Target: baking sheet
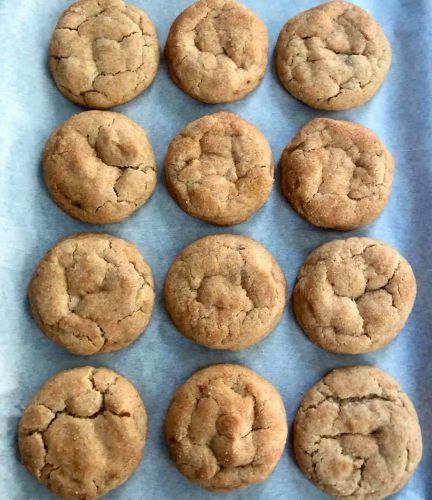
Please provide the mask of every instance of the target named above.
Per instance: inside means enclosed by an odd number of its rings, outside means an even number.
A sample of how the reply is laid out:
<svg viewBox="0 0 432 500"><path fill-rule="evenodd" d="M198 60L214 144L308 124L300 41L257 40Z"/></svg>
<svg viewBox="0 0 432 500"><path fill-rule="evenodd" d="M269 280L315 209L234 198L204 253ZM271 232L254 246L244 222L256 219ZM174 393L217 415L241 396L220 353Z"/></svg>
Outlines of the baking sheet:
<svg viewBox="0 0 432 500"><path fill-rule="evenodd" d="M204 105L187 96L170 81L163 61L152 88L128 104L115 108L145 126L156 152L159 166L159 183L149 203L123 223L98 227L75 221L59 209L49 197L42 180L40 158L45 141L55 127L82 109L64 99L51 80L47 67L47 46L57 19L70 0L0 0L1 49L0 54L0 284L1 319L0 324L0 499L24 500L54 498L21 467L17 454L16 427L24 407L45 380L62 369L89 364L109 366L128 377L143 395L151 423L143 461L132 478L105 498L115 499L216 499L224 496L207 493L186 480L170 461L163 434L163 419L174 389L199 368L219 361L244 363L274 383L284 399L290 423L305 391L333 367L365 363L380 366L398 379L415 404L421 420L425 449L421 464L412 480L397 498L410 500L432 498L432 361L432 209L432 121L431 116L432 0L355 0L358 5L368 10L381 23L393 47L393 64L387 80L375 99L358 109L337 113L316 112L294 100L279 84L271 63L261 86L244 100L230 105ZM238 354L205 349L185 339L175 330L162 306L162 286L169 265L181 248L201 236L229 231L255 237L277 257L292 287L297 271L307 253L318 245L338 237L365 235L383 239L402 253L412 265L418 281L418 297L411 317L400 336L384 350L368 355L352 356L329 354L308 341L294 321L289 304L277 329L264 341ZM162 161L170 139L191 120L224 109L232 110L258 126L269 139L276 159L296 131L312 117L324 115L356 121L374 130L394 153L396 164L393 193L385 212L376 222L357 231L342 233L314 228L294 213L281 195L277 180L267 205L246 223L227 229L214 227L184 214L168 195L162 176ZM62 237L81 231L105 231L134 241L152 267L156 281L157 301L152 319L146 333L130 347L116 353L86 357L71 355L42 335L30 316L26 293L32 271L43 254ZM225 496L231 499L317 499L326 497L304 478L294 463L289 443L273 475L264 483ZM277 36L286 19L319 3L315 0L244 0L269 27L272 57ZM134 0L134 4L146 11L158 29L162 46L174 17L189 4L190 0Z"/></svg>

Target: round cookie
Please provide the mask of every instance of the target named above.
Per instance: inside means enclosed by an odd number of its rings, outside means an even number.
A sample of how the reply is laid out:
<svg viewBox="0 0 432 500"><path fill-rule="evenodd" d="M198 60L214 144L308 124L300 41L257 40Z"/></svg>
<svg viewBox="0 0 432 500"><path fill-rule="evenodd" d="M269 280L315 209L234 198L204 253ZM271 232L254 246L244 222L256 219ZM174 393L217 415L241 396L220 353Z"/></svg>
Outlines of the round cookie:
<svg viewBox="0 0 432 500"><path fill-rule="evenodd" d="M333 497L355 500L380 499L399 491L414 473L422 454L422 438L416 411L406 394L402 392L398 382L381 370L370 366L354 366L336 369L311 388L304 398L296 416L293 429L294 435L293 445L296 460L305 475L317 486Z"/></svg>
<svg viewBox="0 0 432 500"><path fill-rule="evenodd" d="M208 103L225 103L239 100L256 88L265 75L268 58L268 32L263 22L249 9L234 0L202 0L185 9L177 18L171 27L166 44L165 53L172 80L184 91L196 99Z"/></svg>
<svg viewBox="0 0 432 500"><path fill-rule="evenodd" d="M332 352L354 354L371 352L381 348L393 340L402 329L412 309L416 294L416 281L410 265L397 251L380 241L369 238L351 238L346 240L335 240L318 247L308 256L299 272L293 294L293 309L298 322L310 340L322 348Z"/></svg>
<svg viewBox="0 0 432 500"><path fill-rule="evenodd" d="M88 111L73 116L53 132L46 145L43 157L44 174L47 187L56 204L74 218L94 224L104 224L117 222L126 218L146 202L155 189L157 177L156 159L151 145L143 128L124 115L106 111Z"/></svg>
<svg viewBox="0 0 432 500"><path fill-rule="evenodd" d="M389 43L382 29L370 15L359 7L344 1L336 0L319 6L301 13L287 22L280 33L276 47L276 69L282 84L294 97L313 108L327 110L340 110L353 108L366 102L376 93L385 79L391 63L391 51Z"/></svg>
<svg viewBox="0 0 432 500"><path fill-rule="evenodd" d="M182 209L193 216L218 225L229 225L241 223L247 219L264 204L271 192L274 175L274 163L270 147L265 137L257 128L233 113L222 112L203 117L187 125L171 142L165 160L165 174L169 191Z"/></svg>
<svg viewBox="0 0 432 500"><path fill-rule="evenodd" d="M121 0L80 0L69 7L60 18L51 39L49 47L49 66L57 87L66 98L82 106L103 109L118 105L129 101L145 90L151 83L156 75L160 57L160 51L157 33L154 26L145 13Z"/></svg>
<svg viewBox="0 0 432 500"><path fill-rule="evenodd" d="M129 478L141 461L147 433L147 417L143 401L133 385L126 378L107 368L80 367L58 373L47 381L27 407L20 421L18 431L19 447L23 464L34 477L61 498L95 499L118 487Z"/></svg>
<svg viewBox="0 0 432 500"><path fill-rule="evenodd" d="M350 230L369 223L377 217L386 206L391 190L394 166L393 157L378 137L367 128L351 122L317 117L306 124L286 147L281 157L281 184L284 195L299 214L316 226L341 230Z"/></svg>
<svg viewBox="0 0 432 500"><path fill-rule="evenodd" d="M273 330L281 317L286 301L287 286L282 270L271 254L257 242L245 236L229 234L223 234L205 237L194 242L184 249L176 258L169 269L165 283L164 294L166 308L178 330L186 337L200 344L210 348L238 351L259 342Z"/></svg>
<svg viewBox="0 0 432 500"><path fill-rule="evenodd" d="M191 481L211 491L230 491L264 481L270 475L277 464L284 449L287 436L287 419L282 399L276 389L266 380L251 370L238 365L228 364L221 364L208 367L197 372L176 391L166 416L165 431L172 458L179 470Z"/></svg>
<svg viewBox="0 0 432 500"><path fill-rule="evenodd" d="M29 297L33 316L45 335L72 353L84 355L116 351L125 347L135 340L145 329L151 317L155 297L153 276L150 268L136 247L130 242L110 235L97 233L86 233L71 236L57 243L40 262L34 273L29 289Z"/></svg>

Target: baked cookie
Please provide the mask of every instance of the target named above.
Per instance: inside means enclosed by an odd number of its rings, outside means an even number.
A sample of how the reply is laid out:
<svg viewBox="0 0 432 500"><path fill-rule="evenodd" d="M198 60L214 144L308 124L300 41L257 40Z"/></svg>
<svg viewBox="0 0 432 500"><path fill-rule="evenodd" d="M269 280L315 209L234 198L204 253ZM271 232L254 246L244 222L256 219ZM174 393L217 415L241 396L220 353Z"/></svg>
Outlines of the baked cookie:
<svg viewBox="0 0 432 500"><path fill-rule="evenodd" d="M203 117L189 124L171 142L165 160L165 174L169 191L182 209L193 216L218 225L229 225L241 223L247 219L264 204L271 192L274 175L274 163L270 147L265 137L257 128L233 113L222 112Z"/></svg>
<svg viewBox="0 0 432 500"><path fill-rule="evenodd" d="M164 292L166 308L175 325L184 336L202 345L212 348L236 351L250 346L261 340L271 332L279 321L286 303L287 285L282 271L273 256L257 242L245 236L229 234L223 234L205 237L194 242L184 249L173 262L167 274Z"/></svg>
<svg viewBox="0 0 432 500"><path fill-rule="evenodd" d="M121 114L105 111L88 111L73 116L53 132L46 145L43 157L44 174L47 187L54 201L66 212L74 218L90 223L101 224L117 222L126 218L146 202L154 191L157 179L155 155L145 132L138 124Z"/></svg>
<svg viewBox="0 0 432 500"><path fill-rule="evenodd" d="M340 0L336 0L303 12L286 23L279 36L276 47L276 69L282 84L293 96L313 108L327 110L340 110L353 108L366 102L376 93L385 79L391 63L391 51L389 43L382 29L368 13L353 4Z"/></svg>
<svg viewBox="0 0 432 500"><path fill-rule="evenodd" d="M69 7L60 18L51 39L49 47L49 66L57 87L66 98L78 104L91 108L109 108L129 101L145 90L151 83L156 75L160 57L160 51L157 33L154 26L145 13L121 0L80 0Z"/></svg>
<svg viewBox="0 0 432 500"><path fill-rule="evenodd" d="M397 381L381 370L370 366L354 366L336 369L311 388L304 398L296 416L293 429L294 435L293 445L296 460L305 475L320 488L333 497L356 500L380 499L398 492L414 473L422 454L422 438L416 411L407 395L403 393Z"/></svg>
<svg viewBox="0 0 432 500"><path fill-rule="evenodd" d="M281 157L281 175L282 191L293 207L300 215L316 226L341 230L350 230L369 223L377 217L384 209L390 194L393 176L394 164L393 158L379 138L368 129L351 122L321 118L317 118L306 124L286 147Z"/></svg>
<svg viewBox="0 0 432 500"><path fill-rule="evenodd" d="M179 470L191 481L211 491L230 491L264 481L272 472L280 458L285 446L287 435L287 419L282 399L276 389L266 380L251 370L241 366L232 364L221 364L208 367L197 372L182 385L176 392L167 413L165 424L166 435L172 458Z"/></svg>
<svg viewBox="0 0 432 500"><path fill-rule="evenodd" d="M109 235L98 233L85 233L71 236L57 243L38 264L29 287L29 297L34 318L45 335L71 352L83 355L115 351L124 348L136 339L146 327L150 319L155 299L154 284L151 269L137 249L131 242Z"/></svg>
<svg viewBox="0 0 432 500"><path fill-rule="evenodd" d="M19 447L23 464L34 477L61 498L90 500L97 498L118 487L129 478L141 461L147 433L147 417L143 401L133 385L124 377L107 368L80 367L58 373L47 381L27 407L20 421L18 431Z"/></svg>
<svg viewBox="0 0 432 500"><path fill-rule="evenodd" d="M391 247L380 241L364 237L332 241L317 248L308 256L299 272L293 294L293 309L298 322L308 337L319 346L331 352L355 354L371 352L381 348L393 340L402 329L412 309L416 294L416 281L409 263Z"/></svg>
<svg viewBox="0 0 432 500"><path fill-rule="evenodd" d="M165 54L172 79L180 88L193 97L207 103L225 103L239 100L256 88L265 75L268 57L268 34L264 23L251 11L243 5L234 0L202 0L185 9L177 18L171 27L166 44Z"/></svg>

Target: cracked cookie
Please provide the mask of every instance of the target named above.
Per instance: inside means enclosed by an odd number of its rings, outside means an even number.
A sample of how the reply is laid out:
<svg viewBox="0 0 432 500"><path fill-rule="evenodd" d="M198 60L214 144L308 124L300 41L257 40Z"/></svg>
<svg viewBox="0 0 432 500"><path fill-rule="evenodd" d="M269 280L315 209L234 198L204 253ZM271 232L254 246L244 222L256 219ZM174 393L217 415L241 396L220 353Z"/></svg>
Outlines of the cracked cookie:
<svg viewBox="0 0 432 500"><path fill-rule="evenodd" d="M412 309L416 294L416 281L410 264L391 247L378 240L363 237L332 241L317 248L308 256L299 272L293 294L293 309L298 322L310 340L322 348L332 352L354 354L371 352L381 348L393 340L402 329Z"/></svg>
<svg viewBox="0 0 432 500"><path fill-rule="evenodd" d="M177 390L171 403L165 421L165 431L172 458L179 470L191 481L211 491L230 491L264 481L272 473L278 462L284 449L287 436L287 419L282 399L276 389L266 380L251 370L239 365L227 364L211 366L198 371Z"/></svg>
<svg viewBox="0 0 432 500"><path fill-rule="evenodd" d="M203 117L189 124L171 142L165 160L165 172L168 188L173 197L183 210L193 216L217 225L231 225L243 222L264 204L271 192L274 175L274 163L270 147L265 137L257 128L233 113L222 112Z"/></svg>
<svg viewBox="0 0 432 500"><path fill-rule="evenodd" d="M29 289L29 296L33 317L45 335L72 353L84 355L116 351L125 347L135 340L145 329L151 317L155 297L153 276L150 268L136 247L130 242L110 235L98 233L85 233L71 236L57 243L40 262L34 273Z"/></svg>
<svg viewBox="0 0 432 500"><path fill-rule="evenodd" d="M280 33L276 47L276 69L283 86L296 98L313 108L327 110L340 110L353 108L366 102L376 93L385 79L391 63L391 51L389 43L382 29L370 15L359 7L344 1L336 0L319 6L302 13L287 22Z"/></svg>
<svg viewBox="0 0 432 500"><path fill-rule="evenodd" d="M21 458L24 465L33 476L59 497L67 499L95 499L118 487L129 478L141 461L147 433L147 417L143 401L133 385L126 378L107 368L80 367L58 373L47 381L27 407L19 423L18 436Z"/></svg>
<svg viewBox="0 0 432 500"><path fill-rule="evenodd" d="M118 105L129 101L144 91L151 83L156 75L160 57L160 51L157 33L154 26L145 13L133 6L125 4L122 0L80 0L69 7L60 18L51 39L49 47L49 67L58 88L67 99L86 107L103 109Z"/></svg>
<svg viewBox="0 0 432 500"><path fill-rule="evenodd" d="M170 29L165 50L165 54L172 79L180 88L193 97L207 103L225 103L239 100L255 89L264 77L268 58L268 34L264 23L249 9L234 0L202 0L185 9L177 18Z"/></svg>
<svg viewBox="0 0 432 500"><path fill-rule="evenodd" d="M306 124L286 147L281 158L281 184L283 193L295 210L315 226L343 230L351 230L367 224L376 218L386 206L391 190L394 166L393 158L379 138L367 128L351 122L322 118L316 118Z"/></svg>
<svg viewBox="0 0 432 500"><path fill-rule="evenodd" d="M370 366L354 366L336 369L311 388L304 398L296 416L293 428L294 436L293 444L296 461L306 476L317 486L333 497L356 500L365 499L380 499L397 492L405 485L415 471L422 454L422 438L416 411L408 397L401 389L397 381L381 370Z"/></svg>
<svg viewBox="0 0 432 500"><path fill-rule="evenodd" d="M87 111L73 116L53 132L46 145L43 156L44 175L47 187L56 204L74 218L94 224L104 224L118 222L126 218L147 201L155 189L157 177L155 156L151 145L143 128L124 115L106 111Z"/></svg>
<svg viewBox="0 0 432 500"><path fill-rule="evenodd" d="M176 258L169 269L165 283L164 294L166 308L178 330L186 337L200 344L210 348L238 351L259 342L273 330L280 319L286 302L287 285L282 270L271 254L257 242L247 237L233 234L223 234L205 237L194 242L184 249Z"/></svg>

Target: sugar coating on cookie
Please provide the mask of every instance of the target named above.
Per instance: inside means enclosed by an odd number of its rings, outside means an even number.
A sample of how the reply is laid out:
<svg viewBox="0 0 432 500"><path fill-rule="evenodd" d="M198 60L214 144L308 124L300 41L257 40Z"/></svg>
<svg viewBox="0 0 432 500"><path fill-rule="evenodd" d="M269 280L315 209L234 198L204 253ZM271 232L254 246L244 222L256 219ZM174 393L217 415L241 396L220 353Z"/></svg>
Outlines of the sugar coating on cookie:
<svg viewBox="0 0 432 500"><path fill-rule="evenodd" d="M369 366L353 366L334 370L309 390L302 402L294 421L294 451L297 462L306 476L320 488L333 497L356 500L365 499L381 499L399 491L414 473L422 454L422 439L417 414L410 400L395 380L382 370Z"/></svg>
<svg viewBox="0 0 432 500"><path fill-rule="evenodd" d="M230 491L264 481L271 473L279 460L285 446L287 435L287 420L283 403L278 391L266 380L251 370L238 365L221 364L208 367L197 372L176 391L165 420L165 431L172 458L179 470L190 480L211 491Z"/></svg>
<svg viewBox="0 0 432 500"><path fill-rule="evenodd" d="M171 142L165 160L165 172L168 189L181 208L191 215L218 225L229 225L241 223L249 217L264 204L271 192L274 175L274 163L270 147L265 137L257 128L233 113L222 112L203 117L187 125Z"/></svg>
<svg viewBox="0 0 432 500"><path fill-rule="evenodd" d="M168 36L165 53L169 69L174 82L187 93L195 98L208 103L232 102L240 99L256 88L264 76L268 58L268 34L264 23L251 11L243 5L234 0L202 0L185 9L173 23Z"/></svg>
<svg viewBox="0 0 432 500"><path fill-rule="evenodd" d="M29 297L34 318L43 332L52 340L71 352L84 355L116 351L130 344L144 331L151 317L155 297L153 276L150 268L136 247L128 241L109 235L97 233L87 233L72 236L61 241L49 251L36 268L29 289Z"/></svg>
<svg viewBox="0 0 432 500"><path fill-rule="evenodd" d="M147 416L143 401L133 385L125 378L112 370L105 368L80 367L58 373L47 381L27 407L20 421L18 430L19 448L23 464L34 477L61 498L95 499L120 485L129 478L141 460L147 433Z"/></svg>
<svg viewBox="0 0 432 500"><path fill-rule="evenodd" d="M153 81L159 65L160 51L156 29L145 13L121 0L80 0L72 5L61 15L51 39L49 47L49 66L57 86L64 96L75 103L91 108L99 109L112 107L129 101L145 90Z"/></svg>
<svg viewBox="0 0 432 500"><path fill-rule="evenodd" d="M341 110L356 107L368 101L377 91L385 79L391 63L391 51L389 43L381 27L367 12L348 2L336 0L301 13L287 22L280 33L276 48L276 65L279 78L286 89L295 97L313 108L328 110Z"/></svg>
<svg viewBox="0 0 432 500"><path fill-rule="evenodd" d="M283 273L273 256L257 242L247 237L236 235L224 234L213 236L208 236L194 242L187 247L176 257L167 274L164 292L166 308L178 330L185 336L202 345L212 348L236 351L254 344L269 334L277 324L285 307L287 286Z"/></svg>
<svg viewBox="0 0 432 500"><path fill-rule="evenodd" d="M283 193L297 212L316 226L341 230L350 230L369 223L377 217L386 206L391 190L394 167L393 157L377 136L367 128L351 122L322 118L316 118L306 124L286 147L281 157L281 184Z"/></svg>
<svg viewBox="0 0 432 500"><path fill-rule="evenodd" d="M308 256L299 272L293 294L293 309L298 322L308 337L319 346L331 352L357 354L375 351L392 341L402 329L412 309L416 294L416 282L411 266L398 252L381 241L368 238L352 238L345 240L335 240L318 247Z"/></svg>

